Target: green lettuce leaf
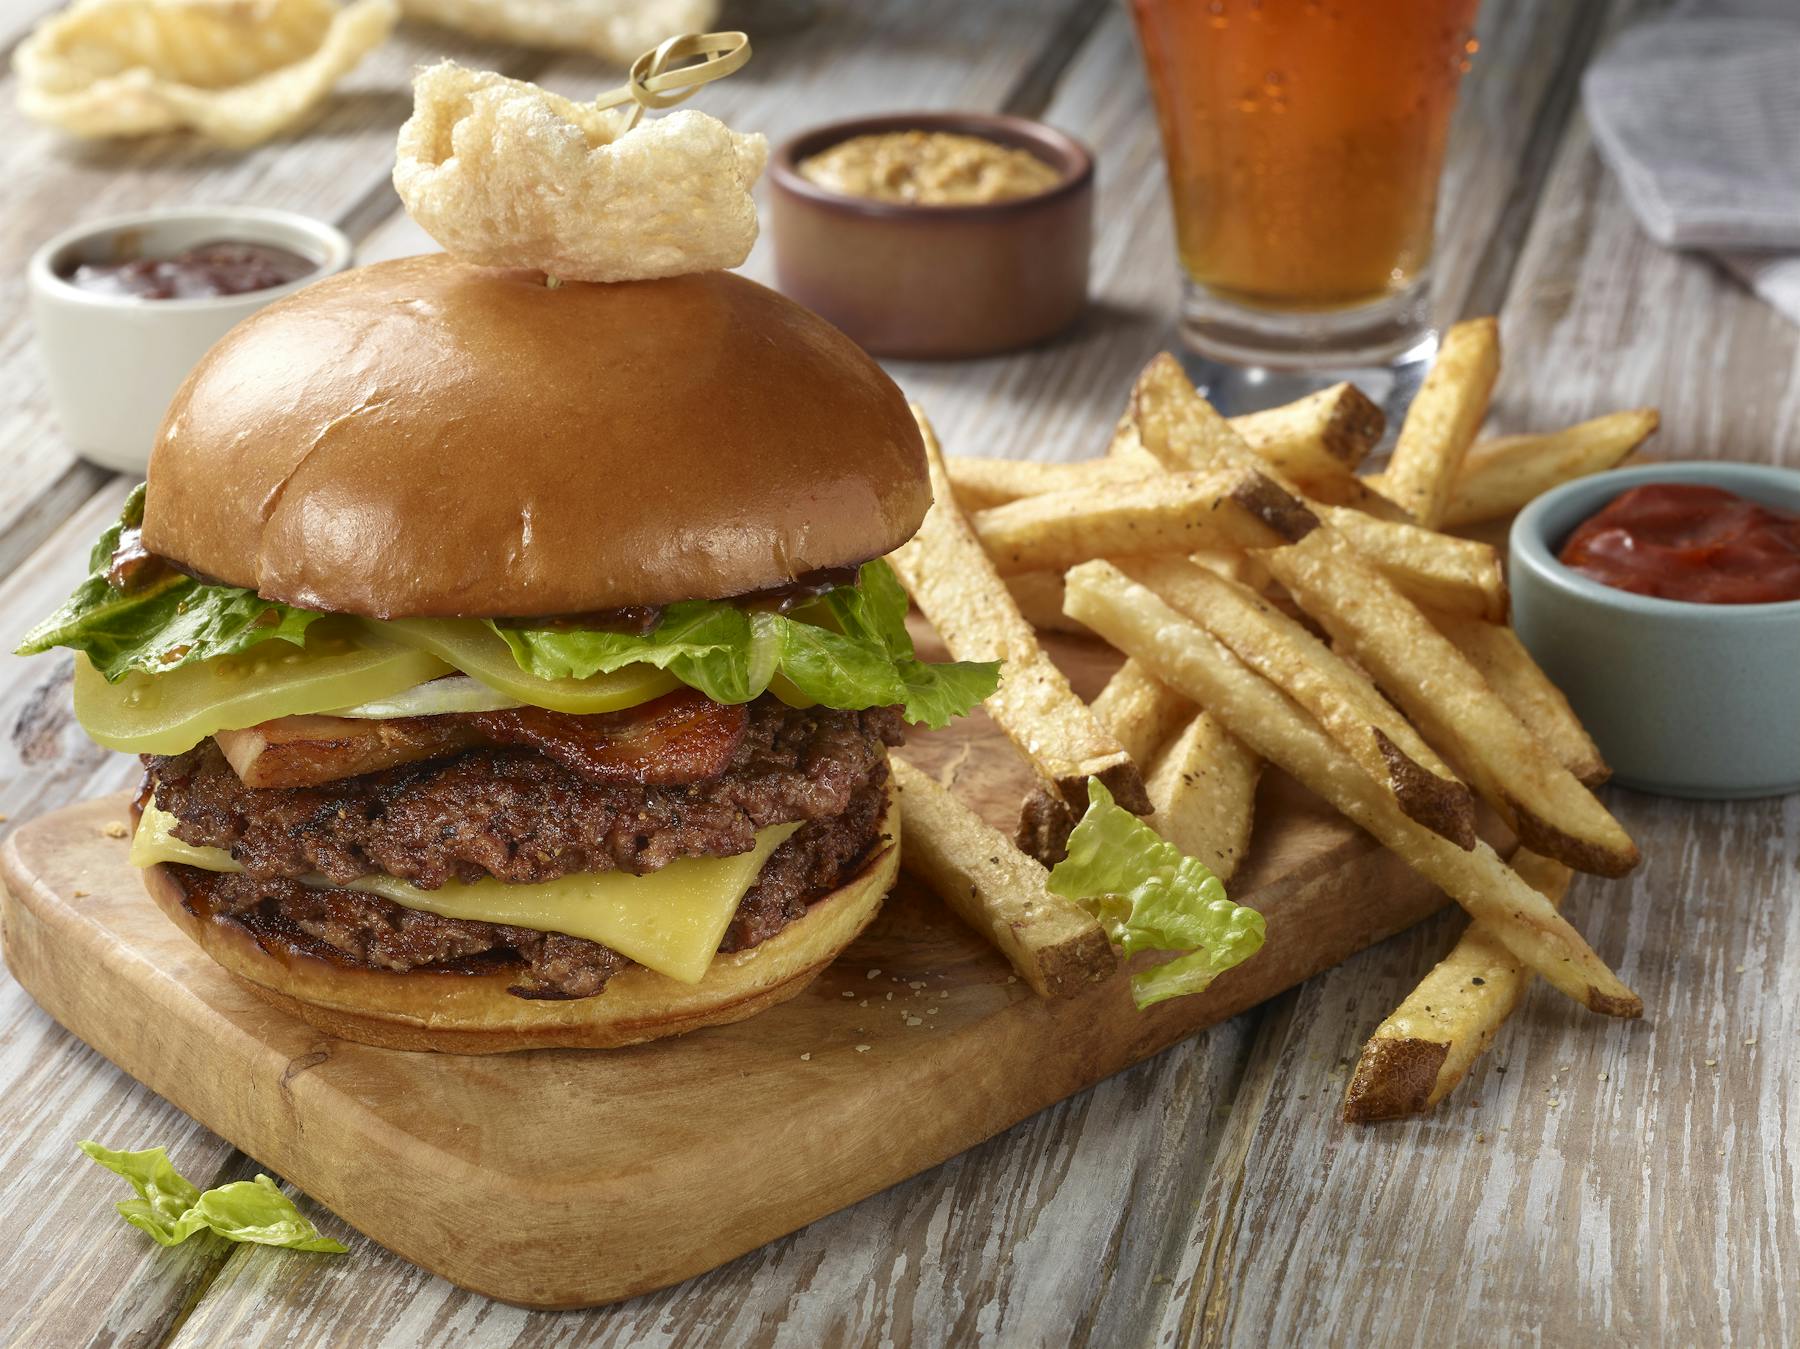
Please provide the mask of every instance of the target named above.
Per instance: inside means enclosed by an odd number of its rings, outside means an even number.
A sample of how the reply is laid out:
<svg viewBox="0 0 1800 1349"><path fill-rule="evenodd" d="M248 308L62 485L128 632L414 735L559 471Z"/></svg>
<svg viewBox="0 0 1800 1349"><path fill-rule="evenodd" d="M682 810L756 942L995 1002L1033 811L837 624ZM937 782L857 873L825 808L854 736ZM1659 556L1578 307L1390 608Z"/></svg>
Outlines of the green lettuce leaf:
<svg viewBox="0 0 1800 1349"><path fill-rule="evenodd" d="M907 595L886 562L865 563L854 586L839 587L791 614L744 609L725 601L693 601L668 606L656 628L644 634L493 624L523 670L544 678L584 678L639 661L655 665L719 702L744 703L763 692L777 672L818 703L845 710L901 704L908 720L938 729L987 698L998 685L998 662L925 663L917 659L905 625Z"/></svg>
<svg viewBox="0 0 1800 1349"><path fill-rule="evenodd" d="M113 1151L89 1140L77 1144L91 1159L129 1180L140 1197L115 1204L119 1215L166 1247L178 1244L202 1229L232 1240L314 1252L343 1253L348 1249L333 1239L323 1237L267 1174L231 1183L203 1192L176 1172L162 1147L133 1152Z"/></svg>
<svg viewBox="0 0 1800 1349"><path fill-rule="evenodd" d="M755 614L728 603L693 601L670 605L650 634L636 634L572 628L535 628L489 623L490 627L506 641L521 669L544 678L586 678L639 662L662 668L719 703L747 702L764 691L778 664L781 634L768 620L777 616Z"/></svg>
<svg viewBox="0 0 1800 1349"><path fill-rule="evenodd" d="M1261 913L1230 902L1220 881L1202 862L1187 856L1134 815L1117 806L1104 784L1089 778L1089 807L1069 837L1067 857L1050 871L1048 889L1078 903L1092 913L1126 957L1143 949L1191 953L1132 975L1132 997L1140 1009L1167 999L1204 990L1217 975L1254 955L1262 947L1266 927Z"/></svg>
<svg viewBox="0 0 1800 1349"><path fill-rule="evenodd" d="M119 591L110 584L107 574L123 533L141 524L145 489L141 484L129 497L119 520L100 536L90 553L89 573L63 605L24 636L14 653L29 656L60 645L82 651L108 681L116 682L130 672L165 673L192 662L241 651L266 640L279 639L302 645L306 627L320 615L260 599L252 590L206 585L172 571L140 588Z"/></svg>
<svg viewBox="0 0 1800 1349"><path fill-rule="evenodd" d="M905 625L908 597L886 562L877 560L862 567L855 585L838 587L787 615L718 600L670 604L651 633L633 634L524 623L490 623L522 670L546 679L585 678L637 663L654 665L720 703L745 703L761 695L778 673L822 705L849 710L900 704L908 720L938 729L987 698L998 685L998 662L925 663L917 659ZM322 615L261 599L252 590L206 585L172 571L131 591L113 588L107 577L122 536L143 520L144 487L130 496L119 520L101 536L90 553L89 574L61 608L26 634L15 653L28 656L60 645L82 651L107 680L115 682L132 672L159 674L276 639L303 646L307 627Z"/></svg>

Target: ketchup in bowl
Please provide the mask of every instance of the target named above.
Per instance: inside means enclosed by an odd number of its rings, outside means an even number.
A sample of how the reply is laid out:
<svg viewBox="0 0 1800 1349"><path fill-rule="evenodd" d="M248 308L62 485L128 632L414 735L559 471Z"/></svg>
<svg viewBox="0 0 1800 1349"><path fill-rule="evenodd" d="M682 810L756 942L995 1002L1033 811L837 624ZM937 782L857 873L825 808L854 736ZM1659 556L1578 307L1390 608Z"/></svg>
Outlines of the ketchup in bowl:
<svg viewBox="0 0 1800 1349"><path fill-rule="evenodd" d="M1718 487L1687 483L1661 483L1631 488L1577 527L1562 548L1558 559L1565 565L1608 587L1654 597L1703 604L1751 604L1800 600L1800 515L1771 508Z"/></svg>

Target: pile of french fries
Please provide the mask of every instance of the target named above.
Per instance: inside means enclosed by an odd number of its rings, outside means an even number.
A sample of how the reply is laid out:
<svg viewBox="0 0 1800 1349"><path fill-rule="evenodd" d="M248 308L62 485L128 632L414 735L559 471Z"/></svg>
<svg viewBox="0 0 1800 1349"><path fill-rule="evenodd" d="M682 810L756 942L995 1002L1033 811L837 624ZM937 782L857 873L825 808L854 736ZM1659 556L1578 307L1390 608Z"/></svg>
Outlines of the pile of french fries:
<svg viewBox="0 0 1800 1349"><path fill-rule="evenodd" d="M1367 1042L1346 1093L1345 1118L1371 1121L1429 1110L1461 1080L1519 1001L1533 972L1598 1014L1636 1018L1643 1004L1557 911L1573 870L1619 877L1639 862L1634 843L1593 792L1609 771L1570 709L1506 625L1508 596L1495 549L1442 531L1505 517L1550 485L1621 463L1657 428L1652 408L1614 413L1557 432L1476 442L1501 362L1496 323L1484 318L1450 328L1379 474L1357 473L1385 431L1379 409L1346 384L1277 409L1228 420L1206 402L1166 352L1143 370L1105 456L1063 465L944 456L921 412L936 501L918 535L893 557L904 584L956 659L1002 661L1002 685L985 707L1040 780L1023 806L1015 847L921 771L897 764L907 865L993 940L1040 996L1063 996L1113 971L1114 957L1091 917L1045 888L1046 866L1060 857L1092 777L1178 847L1228 880L1250 846L1259 767L1272 763L1315 792L1465 907L1473 921L1464 938ZM1093 704L1082 702L1038 642L1042 629L1096 634L1126 658ZM1506 861L1476 831L1481 803L1508 826L1520 846Z"/></svg>

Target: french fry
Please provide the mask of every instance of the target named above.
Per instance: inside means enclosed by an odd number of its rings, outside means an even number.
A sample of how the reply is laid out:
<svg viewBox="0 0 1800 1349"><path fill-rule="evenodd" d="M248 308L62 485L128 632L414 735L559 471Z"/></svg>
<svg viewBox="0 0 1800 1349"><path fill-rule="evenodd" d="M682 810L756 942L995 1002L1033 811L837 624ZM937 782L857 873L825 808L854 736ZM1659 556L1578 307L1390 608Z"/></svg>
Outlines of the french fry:
<svg viewBox="0 0 1800 1349"><path fill-rule="evenodd" d="M1307 785L1465 907L1514 953L1559 989L1596 1012L1625 1017L1641 1016L1642 1004L1544 898L1510 870L1484 841L1466 852L1402 814L1391 795L1362 772L1353 759L1275 687L1249 669L1207 633L1108 562L1092 562L1070 572L1066 600L1072 614L1167 683L1199 703L1251 749Z"/></svg>
<svg viewBox="0 0 1800 1349"><path fill-rule="evenodd" d="M946 458L946 466L960 507L969 515L1023 498L1054 492L1099 492L1123 483L1134 483L1161 476L1165 470L1160 462L1140 451L1129 454L1065 463L955 456Z"/></svg>
<svg viewBox="0 0 1800 1349"><path fill-rule="evenodd" d="M1416 526L1374 519L1362 512L1339 507L1319 507L1319 518L1337 530L1409 599L1432 610L1500 623L1506 621L1510 599L1498 551L1485 543L1453 537Z"/></svg>
<svg viewBox="0 0 1800 1349"><path fill-rule="evenodd" d="M1521 1001L1533 974L1483 923L1473 923L1449 953L1377 1029L1363 1047L1345 1095L1343 1118L1352 1124L1398 1118L1430 1110L1461 1082ZM1511 861L1515 872L1552 905L1560 907L1572 874L1567 867L1521 848Z"/></svg>
<svg viewBox="0 0 1800 1349"><path fill-rule="evenodd" d="M1298 488L1260 458L1221 414L1199 394L1176 359L1165 351L1151 360L1140 374L1133 388L1130 417L1135 425L1142 448L1171 471L1211 471L1223 466L1260 467L1291 493L1298 494Z"/></svg>
<svg viewBox="0 0 1800 1349"><path fill-rule="evenodd" d="M1299 488L1309 502L1324 503L1342 508L1351 508L1375 520L1407 524L1413 523L1404 510L1369 486L1367 480L1345 470L1330 474L1296 469L1293 464L1281 464L1271 461L1271 467L1279 468L1284 478Z"/></svg>
<svg viewBox="0 0 1800 1349"><path fill-rule="evenodd" d="M957 505L936 437L922 411L914 407L927 451L934 501L916 536L889 557L907 590L957 660L1001 660L1001 686L984 704L985 710L1037 771L1045 786L1028 821L1045 850L1054 854L1057 839L1086 806L1086 779L1097 776L1122 807L1144 815L1150 808L1140 772L1122 746L1107 732L1044 651Z"/></svg>
<svg viewBox="0 0 1800 1349"><path fill-rule="evenodd" d="M1299 624L1249 590L1180 559L1114 560L1122 572L1203 628L1245 664L1279 688L1314 719L1374 781L1384 784L1403 813L1466 850L1477 842L1473 794L1362 674Z"/></svg>
<svg viewBox="0 0 1800 1349"><path fill-rule="evenodd" d="M1118 485L1103 492L1080 490L1037 495L979 512L969 522L1001 575L1045 569L1064 569L1095 557L1152 553L1186 553L1205 548L1239 549L1271 546L1315 526L1316 518L1300 501L1257 470L1229 466Z"/></svg>
<svg viewBox="0 0 1800 1349"><path fill-rule="evenodd" d="M1129 408L1116 424L1106 452L1108 457L1129 457L1145 453L1144 446L1138 428Z"/></svg>
<svg viewBox="0 0 1800 1349"><path fill-rule="evenodd" d="M1224 423L1237 438L1239 448L1274 468L1285 485L1297 486L1316 499L1369 508L1373 497L1385 502L1352 472L1382 436L1385 420L1381 411L1351 384L1343 383L1279 407L1234 418ZM1153 403L1173 397L1203 402L1173 356L1163 352L1141 373L1130 413L1115 428L1108 456L1136 460L1148 451L1134 416L1140 392ZM1200 459L1173 454L1165 441L1160 458L1168 467L1200 467ZM1227 438L1214 426L1212 439L1223 443ZM1394 518L1404 518L1404 512L1388 503Z"/></svg>
<svg viewBox="0 0 1800 1349"><path fill-rule="evenodd" d="M1501 361L1497 322L1490 317L1456 323L1446 331L1436 356L1408 410L1387 469L1369 483L1426 528L1437 529L1445 516L1462 462L1486 415Z"/></svg>
<svg viewBox="0 0 1800 1349"><path fill-rule="evenodd" d="M1273 447L1265 454L1253 449L1236 428L1199 394L1175 358L1165 351L1153 359L1140 374L1134 387L1129 418L1137 430L1137 446L1171 471L1208 471L1224 466L1263 471L1284 490L1310 504L1311 499L1355 505L1380 518L1405 520L1404 512L1377 496L1348 467L1327 454L1297 442ZM1116 448L1114 453L1132 463L1141 461Z"/></svg>
<svg viewBox="0 0 1800 1349"><path fill-rule="evenodd" d="M895 755L890 760L903 837L903 867L935 891L965 923L995 944L1020 977L1040 997L1065 997L1114 972L1117 962L1104 931L1093 917L1073 902L1048 892L1045 867L1019 850L926 773Z"/></svg>
<svg viewBox="0 0 1800 1349"><path fill-rule="evenodd" d="M958 504L965 513L971 514L1024 497L1055 489L1055 485L1046 483L1044 479L1063 466L1035 461L954 455L946 456L945 463Z"/></svg>
<svg viewBox="0 0 1800 1349"><path fill-rule="evenodd" d="M1518 717L1583 784L1591 788L1605 783L1611 771L1564 696L1540 668L1511 628L1441 613L1427 613L1432 622L1471 662L1490 686Z"/></svg>
<svg viewBox="0 0 1800 1349"><path fill-rule="evenodd" d="M1188 556L1188 560L1217 574L1256 590L1261 590L1270 584L1269 575L1261 563L1247 553L1229 550L1198 550Z"/></svg>
<svg viewBox="0 0 1800 1349"><path fill-rule="evenodd" d="M1343 654L1356 661L1408 715L1411 721L1509 825L1525 846L1580 870L1611 876L1623 875L1639 861L1638 849L1610 813L1518 718L1469 660L1339 534L1320 528L1293 544L1262 554L1265 563L1303 610L1323 627Z"/></svg>
<svg viewBox="0 0 1800 1349"><path fill-rule="evenodd" d="M1129 753L1142 770L1147 768L1158 752L1197 711L1189 700L1162 685L1134 662L1127 659L1091 704L1093 712Z"/></svg>
<svg viewBox="0 0 1800 1349"><path fill-rule="evenodd" d="M1063 580L1061 571L1047 570L1019 573L1004 579L1006 585L1022 615L1034 629L1077 635L1089 635L1084 628L1062 612Z"/></svg>
<svg viewBox="0 0 1800 1349"><path fill-rule="evenodd" d="M1329 505L1318 505L1312 514L1345 535L1403 589L1442 610L1503 620L1507 611L1507 594L1497 553L1485 544L1455 539L1405 523L1373 518L1365 512ZM1147 364L1134 389L1133 408L1145 450L1173 469L1206 470L1228 465L1249 471L1260 462L1224 418L1198 394L1175 359L1165 352ZM1268 473L1278 486L1295 491L1275 469Z"/></svg>
<svg viewBox="0 0 1800 1349"><path fill-rule="evenodd" d="M1551 433L1502 437L1474 445L1463 462L1441 522L1444 528L1458 528L1510 515L1552 486L1618 466L1658 429L1659 415L1655 408L1641 408L1604 415Z"/></svg>
<svg viewBox="0 0 1800 1349"><path fill-rule="evenodd" d="M1059 787L1040 783L1029 791L1021 803L1019 820L1013 841L1019 849L1047 866L1053 866L1067 855L1068 842L1079 816Z"/></svg>
<svg viewBox="0 0 1800 1349"><path fill-rule="evenodd" d="M1380 410L1350 384L1340 384L1293 403L1270 410L1230 419L1229 424L1253 452L1278 471L1282 480L1293 483L1311 499L1358 509L1382 519L1406 520L1405 512L1369 487L1353 469L1380 438L1385 422Z"/></svg>
<svg viewBox="0 0 1800 1349"><path fill-rule="evenodd" d="M1154 810L1148 821L1163 838L1206 863L1223 880L1228 880L1248 847L1260 761L1212 718L1194 708L1191 701L1157 681L1136 662L1127 659L1091 706L1146 771L1146 786Z"/></svg>
<svg viewBox="0 0 1800 1349"><path fill-rule="evenodd" d="M1147 823L1184 853L1205 863L1223 881L1229 881L1249 848L1261 760L1208 713L1197 712L1153 761L1146 784L1154 810Z"/></svg>
<svg viewBox="0 0 1800 1349"><path fill-rule="evenodd" d="M1321 455L1348 470L1354 470L1380 441L1386 427L1383 411L1351 383L1341 383L1281 406L1231 418L1230 425L1255 452L1277 465L1317 461ZM1296 480L1304 483L1304 474L1294 473Z"/></svg>

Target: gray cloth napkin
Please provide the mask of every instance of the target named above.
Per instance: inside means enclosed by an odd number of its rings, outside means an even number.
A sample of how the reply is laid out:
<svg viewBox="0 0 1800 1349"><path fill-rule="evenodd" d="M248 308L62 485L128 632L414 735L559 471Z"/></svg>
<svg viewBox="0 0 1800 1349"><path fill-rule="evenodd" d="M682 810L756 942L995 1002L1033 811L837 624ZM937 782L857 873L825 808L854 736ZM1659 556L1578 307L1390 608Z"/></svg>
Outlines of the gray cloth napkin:
<svg viewBox="0 0 1800 1349"><path fill-rule="evenodd" d="M1667 246L1708 250L1790 320L1800 323L1800 0L1715 0L1683 6L1675 15L1628 29L1593 63L1583 79L1584 106L1601 152L1618 177L1629 204L1650 236Z"/></svg>

